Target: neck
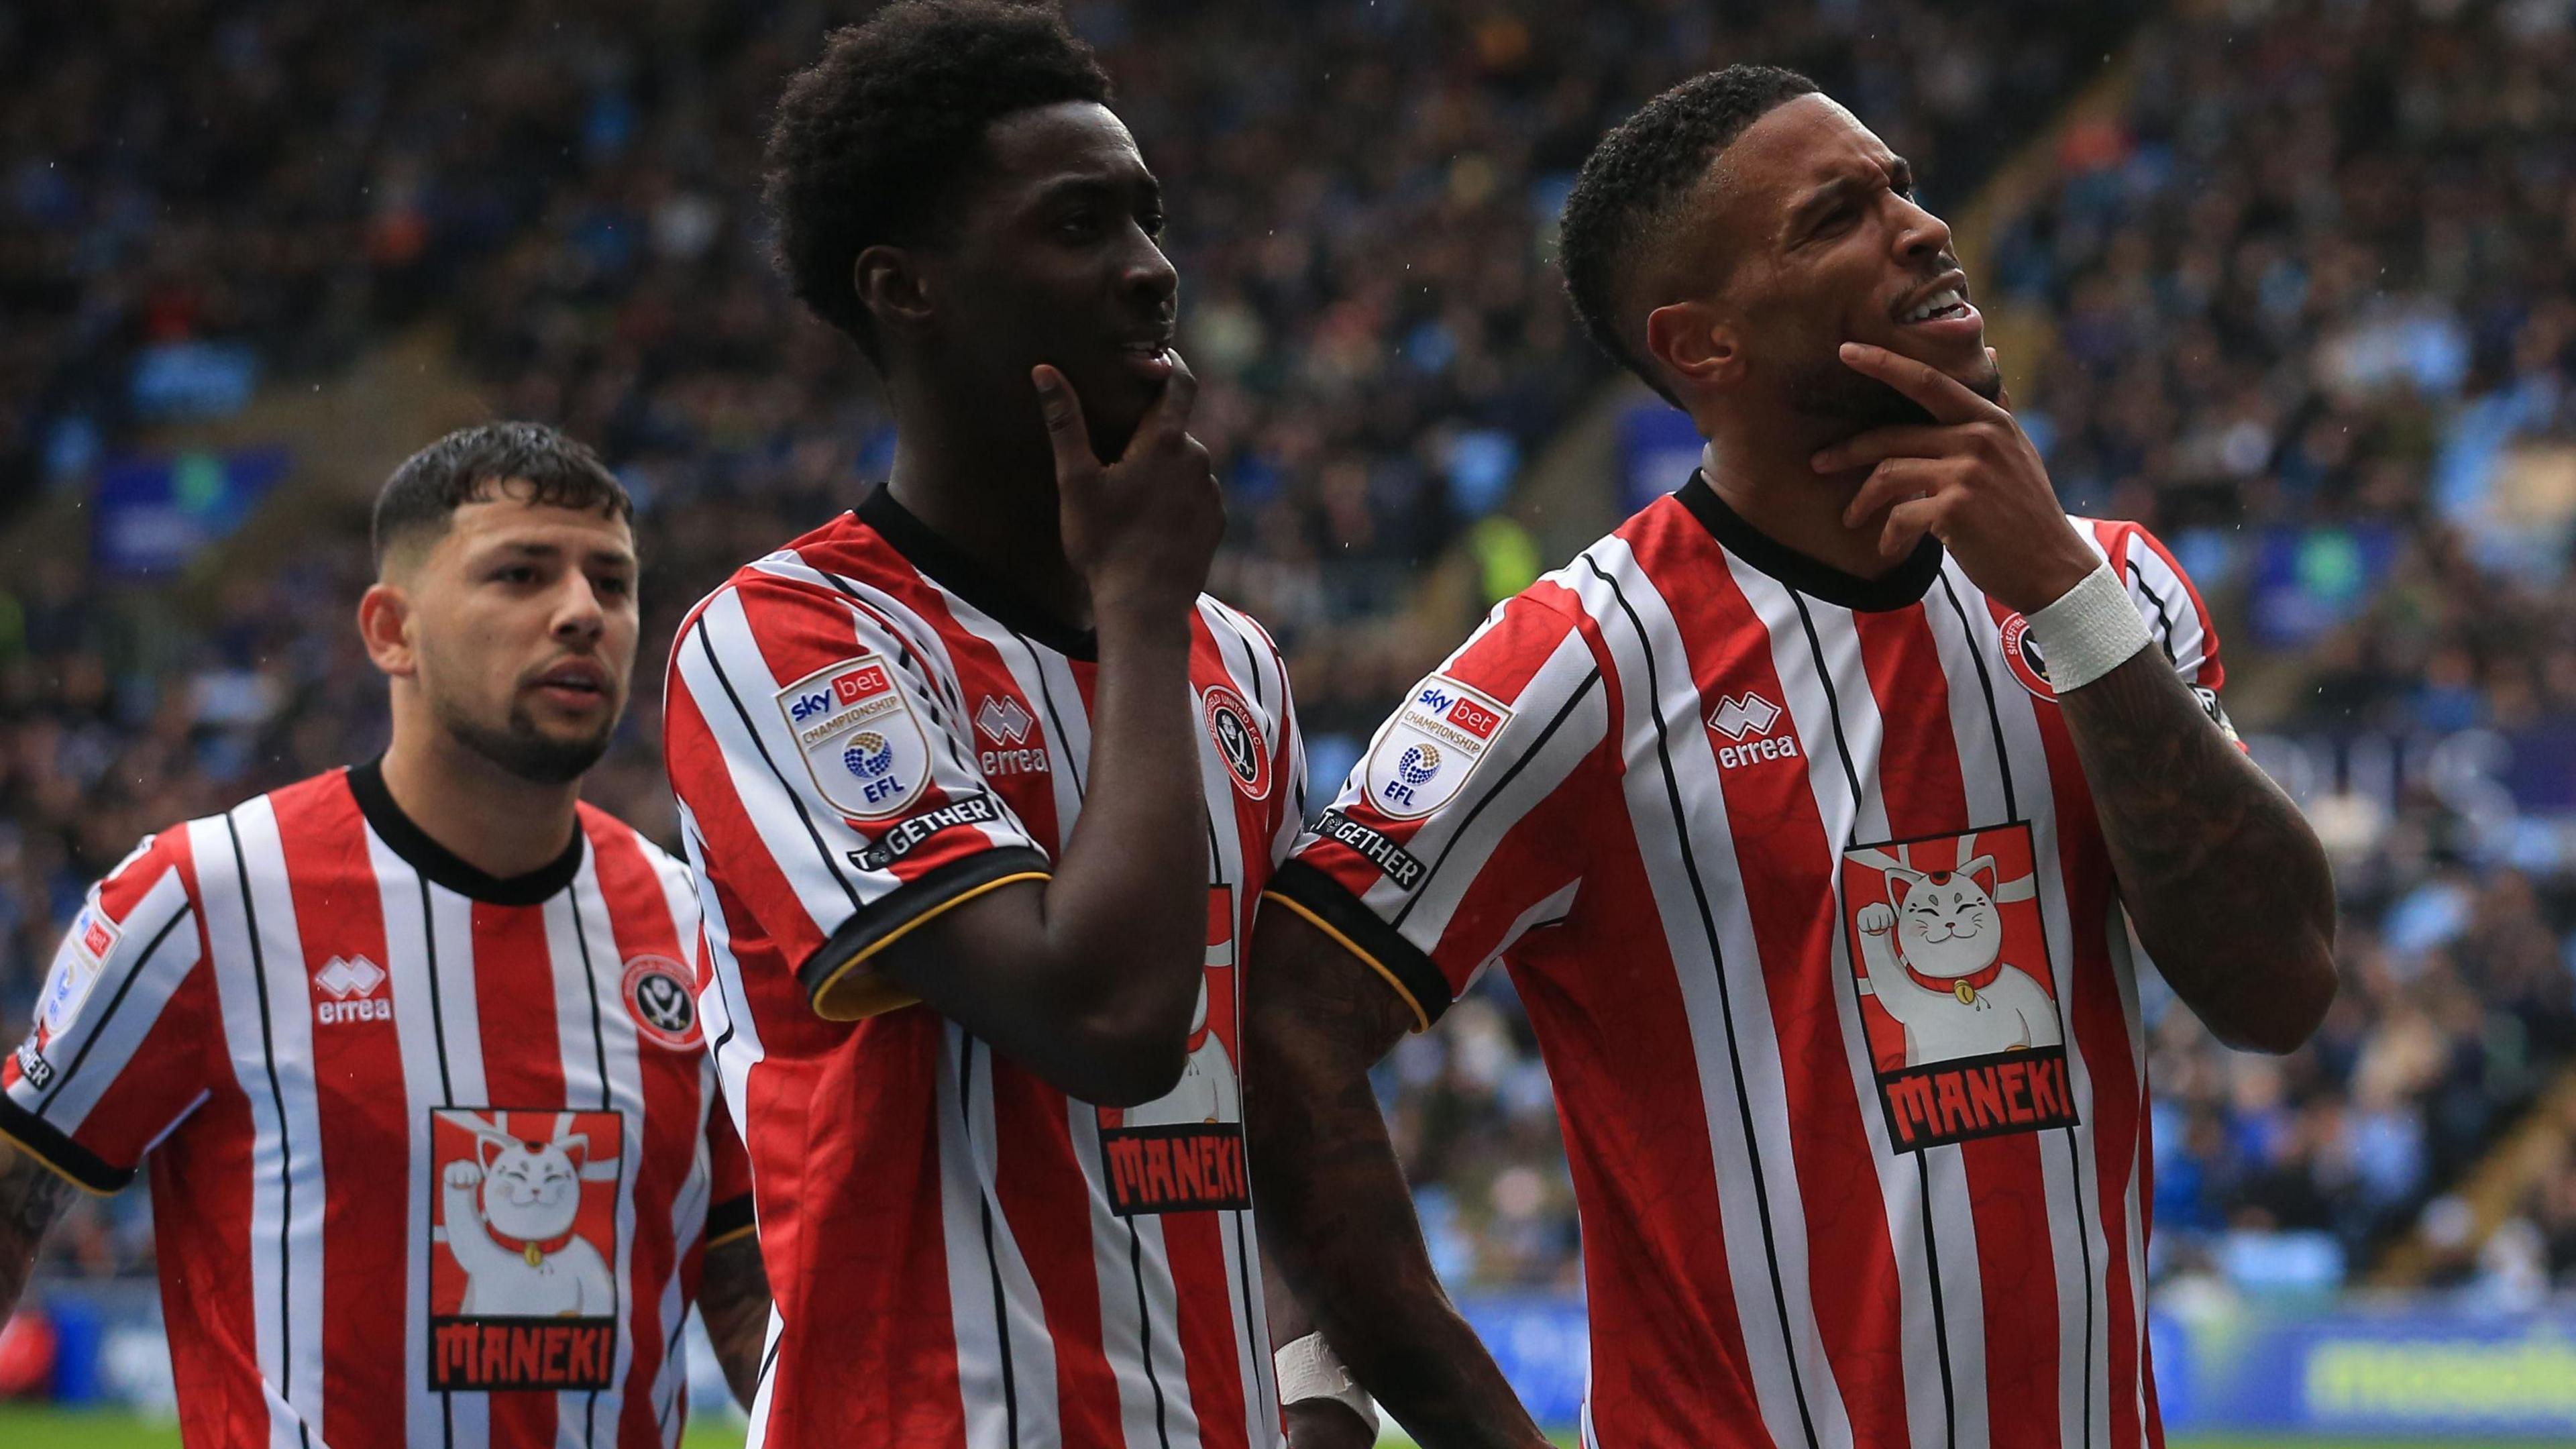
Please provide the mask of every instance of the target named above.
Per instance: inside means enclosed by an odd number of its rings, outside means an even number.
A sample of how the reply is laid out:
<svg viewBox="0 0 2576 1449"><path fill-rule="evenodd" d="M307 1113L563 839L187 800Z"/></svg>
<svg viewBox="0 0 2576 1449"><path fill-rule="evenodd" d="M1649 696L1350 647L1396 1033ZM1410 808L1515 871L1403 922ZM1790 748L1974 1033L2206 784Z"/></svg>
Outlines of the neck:
<svg viewBox="0 0 2576 1449"><path fill-rule="evenodd" d="M380 766L386 790L400 810L431 840L475 868L502 879L526 875L561 858L577 825L578 780L558 785L534 783L509 774L422 718L409 720L398 703L392 740Z"/></svg>
<svg viewBox="0 0 2576 1449"><path fill-rule="evenodd" d="M1818 474L1809 463L1815 452L1835 441L1800 428L1749 429L1704 423L1703 471L1713 491L1752 527L1783 546L1844 573L1863 579L1878 579L1904 563L1905 555L1889 558L1878 551L1884 516L1869 519L1858 529L1846 526L1841 515L1868 476L1866 470L1833 475Z"/></svg>
<svg viewBox="0 0 2576 1449"><path fill-rule="evenodd" d="M913 387L896 385L897 446L888 486L895 500L954 548L1018 587L1030 600L1072 628L1090 627L1090 593L1064 550L1052 453L1033 397L1028 401L1026 427L996 427L989 416L966 417Z"/></svg>

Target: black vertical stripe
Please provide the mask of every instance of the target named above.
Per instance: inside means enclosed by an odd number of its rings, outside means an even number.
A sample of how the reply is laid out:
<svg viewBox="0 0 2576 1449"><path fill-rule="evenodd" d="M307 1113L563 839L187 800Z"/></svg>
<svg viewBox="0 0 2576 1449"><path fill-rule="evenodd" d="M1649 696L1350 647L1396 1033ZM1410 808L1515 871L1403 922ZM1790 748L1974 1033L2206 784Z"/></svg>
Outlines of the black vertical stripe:
<svg viewBox="0 0 2576 1449"><path fill-rule="evenodd" d="M1817 1449L1819 1440L1804 1390L1788 1319L1784 1281L1777 1250L1767 1185L1741 1062L1741 1050L1725 976L1723 956L1706 887L1697 863L1670 749L1669 725L1661 707L1659 676L1651 638L1617 581L1586 553L1578 557L1609 589L1635 634L1646 663L1648 682L1647 696L1655 722L1657 751L1676 839L1695 898L1720 1000L1728 1053L1779 1327L1782 1352L1790 1374L1808 1449Z"/></svg>
<svg viewBox="0 0 2576 1449"><path fill-rule="evenodd" d="M801 796L781 771L714 651L705 625L702 620L695 633L702 653L735 711L743 728L794 810L828 872L844 891L855 911L864 904L857 889L843 874L840 861L825 843Z"/></svg>
<svg viewBox="0 0 2576 1449"><path fill-rule="evenodd" d="M1928 1164L1923 1153L1917 1153L1919 1214L1927 1253L1938 1363L1944 1402L1947 1442L1955 1448L1957 1441L1957 1412L1938 1245L1929 1200ZM1796 589L1786 589L1799 617L1809 647L1815 673L1825 695L1838 757L1851 791L1852 815L1855 830L1864 799L1854 756L1849 745L1831 672L1822 652L1820 637L1804 598ZM1835 901L1838 915L1843 904L1837 879ZM1846 850L1854 842L1847 835Z"/></svg>
<svg viewBox="0 0 2576 1449"><path fill-rule="evenodd" d="M1945 570L1939 581L1961 629L1964 642L1977 674L1993 739L2005 800L2006 819L2020 820L2009 750L2000 721L1998 700L1980 635L1970 624L1968 616Z"/></svg>
<svg viewBox="0 0 2576 1449"><path fill-rule="evenodd" d="M292 1373L294 1320L291 1312L292 1268L289 1242L293 1215L294 1137L285 1120L262 942L246 859L233 814L227 813L223 818L234 858L251 956L251 970L259 1010L263 1059L279 1135L279 1172L281 1187L281 1218L278 1238L279 1284L280 1377L277 1387L278 1398L293 1410L289 1388ZM298 1439L309 1447L312 1437L301 1412L297 1411Z"/></svg>
<svg viewBox="0 0 2576 1449"><path fill-rule="evenodd" d="M978 1174L976 1186L981 1216L982 1238L990 1279L1009 1440L1014 1446L1020 1442L1015 1373L1005 1290L995 1239L993 1203ZM968 1148L969 1168L973 1167L972 1090L972 1064L978 1039L961 1028L959 1032L959 1110L961 1130Z"/></svg>
<svg viewBox="0 0 2576 1449"><path fill-rule="evenodd" d="M600 986L590 950L578 890L569 890L564 897L572 922L586 983L602 1112L615 1110L606 1058L604 1029L600 1001ZM587 1394L585 1413L585 1443L596 1445L596 1415L601 1391L593 1390ZM626 1316L623 1296L627 1285L623 1272L614 1274L612 1313L618 1323L623 1324Z"/></svg>
<svg viewBox="0 0 2576 1449"><path fill-rule="evenodd" d="M419 891L426 973L436 1059L440 1078L441 1106L451 1108L456 1105L443 1026L443 994L440 982L432 901L427 877L414 871L415 881ZM440 1392L444 1439L447 1449L454 1449L453 1392L442 1388Z"/></svg>
<svg viewBox="0 0 2576 1449"><path fill-rule="evenodd" d="M1084 750L1077 751L1065 730L1045 667L1045 658L1027 638L1014 634L1014 638L1031 656L1033 671L1037 677L1041 702L1047 713L1057 746L1061 751L1072 775L1078 805L1087 792L1086 777L1088 731ZM1068 839L1072 822L1060 822L1060 828Z"/></svg>
<svg viewBox="0 0 2576 1449"><path fill-rule="evenodd" d="M1160 1449L1171 1449L1171 1438L1167 1421L1168 1407L1155 1365L1153 1326L1142 1268L1141 1237L1131 1217L1126 1220L1130 1242L1130 1257L1142 1330L1141 1337L1143 1363L1154 1398L1156 1425Z"/></svg>

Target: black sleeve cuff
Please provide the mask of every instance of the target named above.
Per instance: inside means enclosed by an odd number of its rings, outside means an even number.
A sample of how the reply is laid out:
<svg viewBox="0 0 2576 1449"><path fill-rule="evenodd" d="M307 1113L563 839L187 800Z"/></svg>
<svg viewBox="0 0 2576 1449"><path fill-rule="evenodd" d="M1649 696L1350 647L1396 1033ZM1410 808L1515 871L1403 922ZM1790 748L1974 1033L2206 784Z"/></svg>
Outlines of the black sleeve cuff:
<svg viewBox="0 0 2576 1449"><path fill-rule="evenodd" d="M33 1159L88 1192L103 1195L117 1193L134 1179L137 1169L114 1167L6 1095L0 1093L0 1137L4 1137Z"/></svg>
<svg viewBox="0 0 2576 1449"><path fill-rule="evenodd" d="M757 1227L754 1196L747 1192L710 1207L705 1222L704 1235L708 1245L713 1246L754 1231Z"/></svg>
<svg viewBox="0 0 2576 1449"><path fill-rule="evenodd" d="M870 956L920 924L967 899L1012 880L1050 878L1053 864L1042 852L1024 845L984 850L940 866L860 908L798 967L797 976L817 1014L831 1020L854 1020L910 1002L911 998L890 990L855 991L857 970Z"/></svg>
<svg viewBox="0 0 2576 1449"><path fill-rule="evenodd" d="M1446 976L1429 956L1375 914L1327 873L1301 860L1291 860L1280 865L1264 892L1297 910L1381 973L1414 1009L1424 1030L1444 1014L1453 1000Z"/></svg>

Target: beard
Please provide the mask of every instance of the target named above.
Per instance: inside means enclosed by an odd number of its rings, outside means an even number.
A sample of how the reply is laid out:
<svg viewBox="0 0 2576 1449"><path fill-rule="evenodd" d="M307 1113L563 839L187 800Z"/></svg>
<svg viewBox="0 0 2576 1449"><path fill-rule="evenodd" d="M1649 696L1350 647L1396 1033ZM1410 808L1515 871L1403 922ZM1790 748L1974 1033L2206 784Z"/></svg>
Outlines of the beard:
<svg viewBox="0 0 2576 1449"><path fill-rule="evenodd" d="M1822 362L1796 371L1790 378L1786 394L1790 407L1801 415L1841 426L1836 438L1894 426L1934 426L1939 421L1923 406L1887 384L1854 370L1829 353ZM2000 371L1990 366L1983 378L1965 382L1971 391L1990 402L1998 400L2003 389Z"/></svg>
<svg viewBox="0 0 2576 1449"><path fill-rule="evenodd" d="M618 720L613 716L592 736L570 739L552 737L539 728L523 702L513 704L504 727L496 728L466 716L442 699L434 704L443 727L462 745L506 773L533 784L557 785L576 781L603 757L610 743Z"/></svg>

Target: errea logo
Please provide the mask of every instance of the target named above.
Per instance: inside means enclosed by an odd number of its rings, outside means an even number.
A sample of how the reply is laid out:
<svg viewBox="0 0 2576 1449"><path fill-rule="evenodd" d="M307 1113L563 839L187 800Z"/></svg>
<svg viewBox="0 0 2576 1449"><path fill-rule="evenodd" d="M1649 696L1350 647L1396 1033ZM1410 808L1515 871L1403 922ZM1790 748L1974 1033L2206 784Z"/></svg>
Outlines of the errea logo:
<svg viewBox="0 0 2576 1449"><path fill-rule="evenodd" d="M1721 745L1716 754L1722 769L1732 769L1762 761L1797 758L1801 754L1794 732L1785 732L1774 738L1771 733L1784 711L1760 694L1751 691L1723 698L1707 721L1708 727L1733 743Z"/></svg>
<svg viewBox="0 0 2576 1449"><path fill-rule="evenodd" d="M393 1013L390 999L379 992L388 979L387 972L364 956L348 957L334 955L313 977L313 985L330 998L315 1001L316 1021L325 1025L364 1020L391 1021Z"/></svg>

